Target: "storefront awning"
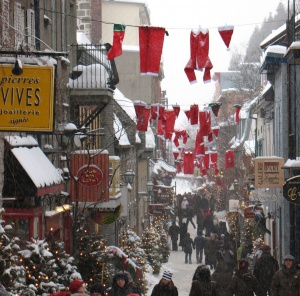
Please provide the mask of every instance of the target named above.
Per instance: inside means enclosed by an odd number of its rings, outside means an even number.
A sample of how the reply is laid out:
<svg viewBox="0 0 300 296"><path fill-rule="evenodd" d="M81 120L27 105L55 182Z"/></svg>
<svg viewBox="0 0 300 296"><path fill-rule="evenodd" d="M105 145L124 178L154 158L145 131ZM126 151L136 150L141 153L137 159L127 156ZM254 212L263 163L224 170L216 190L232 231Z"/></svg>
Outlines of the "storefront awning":
<svg viewBox="0 0 300 296"><path fill-rule="evenodd" d="M58 170L50 161L40 148L32 144L38 144L32 137L6 137L6 139L12 147L11 151L14 156L23 168L29 177L32 181L36 188L36 196L40 196L51 193L55 193L64 190L64 181L61 175ZM24 138L28 138L31 145L28 145L28 141L25 141L26 146L22 146L22 143L24 143ZM11 138L15 138L13 142Z"/></svg>

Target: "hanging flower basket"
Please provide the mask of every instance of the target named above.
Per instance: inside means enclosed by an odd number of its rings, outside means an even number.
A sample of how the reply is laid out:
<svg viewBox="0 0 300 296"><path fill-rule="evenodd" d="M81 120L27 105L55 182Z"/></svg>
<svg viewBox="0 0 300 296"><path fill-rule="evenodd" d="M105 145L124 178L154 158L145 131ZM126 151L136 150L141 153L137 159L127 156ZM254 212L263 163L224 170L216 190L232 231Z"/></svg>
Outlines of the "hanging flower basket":
<svg viewBox="0 0 300 296"><path fill-rule="evenodd" d="M212 110L215 116L217 117L218 115L219 110L222 104L223 103L219 103L215 102L214 103L210 103L209 106Z"/></svg>

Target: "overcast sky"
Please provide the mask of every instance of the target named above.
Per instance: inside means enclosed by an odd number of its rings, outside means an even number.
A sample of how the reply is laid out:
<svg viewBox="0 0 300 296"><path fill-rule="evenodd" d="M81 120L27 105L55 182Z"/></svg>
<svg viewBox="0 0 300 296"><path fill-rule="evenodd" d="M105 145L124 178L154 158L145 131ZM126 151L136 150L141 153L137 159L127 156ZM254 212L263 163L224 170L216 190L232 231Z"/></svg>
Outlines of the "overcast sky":
<svg viewBox="0 0 300 296"><path fill-rule="evenodd" d="M227 70L231 55L231 51L227 51L225 45L218 32L217 27L227 25L234 25L234 30L230 46L232 50L238 48L244 50L254 29L255 25L261 26L265 18L267 18L270 12L274 15L277 7L280 0L253 0L249 1L243 0L187 0L183 1L173 0L146 0L150 11L151 25L163 27L167 29L169 33L169 37L166 36L164 41L163 56L165 74L165 78L162 82L162 89L167 91L167 96L169 100L169 105L177 103L182 106L182 110L189 109L190 104L198 104L200 107L211 102L214 89L214 82L204 84L202 78L204 73L200 72L197 73L197 83L192 85L189 82L184 72L184 68L189 59L190 51L190 47L189 38L191 29L195 29L200 27L209 29L210 46L210 58L214 67L210 73ZM285 4L286 0L280 1Z"/></svg>

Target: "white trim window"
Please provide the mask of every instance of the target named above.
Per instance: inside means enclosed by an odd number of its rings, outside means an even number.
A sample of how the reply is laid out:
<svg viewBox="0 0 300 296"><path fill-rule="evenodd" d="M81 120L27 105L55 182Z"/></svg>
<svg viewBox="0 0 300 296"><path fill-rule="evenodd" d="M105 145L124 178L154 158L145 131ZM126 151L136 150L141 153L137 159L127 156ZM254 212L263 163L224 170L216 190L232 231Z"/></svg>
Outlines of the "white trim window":
<svg viewBox="0 0 300 296"><path fill-rule="evenodd" d="M15 3L14 8L14 19L15 37L15 42L16 50L20 49L19 48L19 45L23 43L24 42L25 22L25 12L21 5L21 3Z"/></svg>
<svg viewBox="0 0 300 296"><path fill-rule="evenodd" d="M27 41L29 49L35 49L35 15L34 10L30 9L27 9Z"/></svg>

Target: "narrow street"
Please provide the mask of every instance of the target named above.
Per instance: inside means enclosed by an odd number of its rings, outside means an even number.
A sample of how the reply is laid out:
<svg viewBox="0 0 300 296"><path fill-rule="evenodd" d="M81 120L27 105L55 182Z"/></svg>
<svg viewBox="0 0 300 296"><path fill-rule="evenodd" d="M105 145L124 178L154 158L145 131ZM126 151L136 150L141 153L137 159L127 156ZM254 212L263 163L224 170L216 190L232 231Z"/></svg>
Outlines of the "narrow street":
<svg viewBox="0 0 300 296"><path fill-rule="evenodd" d="M164 270L170 270L173 274L172 279L175 285L178 289L178 294L181 296L188 296L190 289L194 272L197 266L196 261L196 255L195 250L193 250L192 257L192 264L185 264L185 255L181 247L178 247L178 251L171 251L169 262L163 265L159 276L157 276L157 282L153 284L158 283ZM188 227L188 231L193 239L195 238L196 234L196 229L189 223ZM151 295L152 290L153 286L148 289L148 295ZM195 218L193 220L195 223Z"/></svg>

